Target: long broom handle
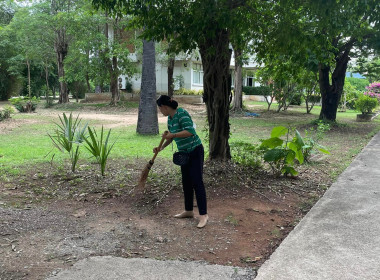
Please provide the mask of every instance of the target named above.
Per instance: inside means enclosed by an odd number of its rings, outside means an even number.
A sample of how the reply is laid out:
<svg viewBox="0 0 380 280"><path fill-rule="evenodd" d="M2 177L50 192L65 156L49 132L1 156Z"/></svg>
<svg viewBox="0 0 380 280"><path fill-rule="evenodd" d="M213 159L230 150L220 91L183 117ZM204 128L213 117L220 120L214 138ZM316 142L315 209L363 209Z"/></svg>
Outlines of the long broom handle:
<svg viewBox="0 0 380 280"><path fill-rule="evenodd" d="M163 135L159 145L156 152L155 153L151 161L151 163L153 163L158 154L159 153L165 139L164 137L165 137L167 133L168 135L168 131L165 131Z"/></svg>

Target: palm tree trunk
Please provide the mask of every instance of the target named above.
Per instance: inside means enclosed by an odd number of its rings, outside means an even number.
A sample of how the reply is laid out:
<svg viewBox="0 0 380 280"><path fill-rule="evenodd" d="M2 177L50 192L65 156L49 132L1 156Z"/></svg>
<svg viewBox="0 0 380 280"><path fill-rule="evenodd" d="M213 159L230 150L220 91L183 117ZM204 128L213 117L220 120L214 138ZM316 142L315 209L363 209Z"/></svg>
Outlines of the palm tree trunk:
<svg viewBox="0 0 380 280"><path fill-rule="evenodd" d="M141 87L139 108L138 117L138 121L137 125L136 132L140 134L159 134L158 121L156 99L156 83L155 60L155 46L153 41L147 41L143 40L143 57L142 70Z"/></svg>

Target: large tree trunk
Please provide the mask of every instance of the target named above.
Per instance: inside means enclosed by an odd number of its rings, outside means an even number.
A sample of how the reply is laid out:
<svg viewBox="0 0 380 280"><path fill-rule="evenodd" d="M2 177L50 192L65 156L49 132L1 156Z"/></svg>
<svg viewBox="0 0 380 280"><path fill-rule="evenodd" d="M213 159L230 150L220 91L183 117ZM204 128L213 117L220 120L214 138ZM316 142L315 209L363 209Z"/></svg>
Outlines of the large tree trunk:
<svg viewBox="0 0 380 280"><path fill-rule="evenodd" d="M89 76L89 72L87 70L85 78L86 79L87 91L89 94L91 91L90 80ZM89 64L90 58L90 51L88 50L86 52L87 54L87 58Z"/></svg>
<svg viewBox="0 0 380 280"><path fill-rule="evenodd" d="M174 95L174 81L173 77L175 61L175 54L169 54L168 67L167 71L168 75L168 96L171 97Z"/></svg>
<svg viewBox="0 0 380 280"><path fill-rule="evenodd" d="M336 121L336 116L339 103L343 90L346 72L349 59L349 50L347 50L342 54L336 57L336 65L331 77L331 86L330 83L330 66L319 63L319 83L322 100L322 106L320 114L319 119L323 120Z"/></svg>
<svg viewBox="0 0 380 280"><path fill-rule="evenodd" d="M111 100L110 105L116 105L120 100L120 95L118 87L118 74L117 57L113 55L112 59L109 59L107 55L105 55L104 58L106 61L106 65L108 65L108 69L110 77L110 82ZM109 37L108 23L106 21L105 31L105 35L107 39L108 42L116 40L117 35L117 20L115 20L113 36L114 36L111 40ZM108 46L105 51L106 54L110 51ZM108 15L106 12L105 16L108 17Z"/></svg>
<svg viewBox="0 0 380 280"><path fill-rule="evenodd" d="M143 40L143 57L142 70L141 87L140 98L137 127L136 131L140 134L159 134L157 111L156 98L156 83L155 60L155 46L153 41L147 41Z"/></svg>
<svg viewBox="0 0 380 280"><path fill-rule="evenodd" d="M112 96L111 103L111 105L116 105L120 100L120 94L118 86L118 73L117 58L118 57L114 56L112 58L112 63L110 66L110 88Z"/></svg>
<svg viewBox="0 0 380 280"><path fill-rule="evenodd" d="M237 111L242 111L243 107L242 94L242 66L241 57L242 53L241 49L237 48L234 48L235 60L235 71L234 92L234 100L232 110Z"/></svg>
<svg viewBox="0 0 380 280"><path fill-rule="evenodd" d="M60 88L59 103L68 103L69 101L69 97L67 84L64 80L65 76L64 67L64 60L67 54L68 50L68 44L66 41L65 31L60 29L56 33L55 50L57 54L57 59L58 75L60 83Z"/></svg>
<svg viewBox="0 0 380 280"><path fill-rule="evenodd" d="M229 69L232 50L229 49L229 36L228 32L224 30L220 30L215 36L215 38L209 39L206 42L198 43L204 71L204 93L203 97L206 104L209 129L209 156L211 160L227 160L231 158L229 143L228 142L230 130L229 117L229 109L231 89L230 76ZM215 51L209 52L210 48Z"/></svg>
<svg viewBox="0 0 380 280"><path fill-rule="evenodd" d="M30 66L30 62L27 58L26 62L27 66L28 85L28 94L30 100L31 98L31 81Z"/></svg>

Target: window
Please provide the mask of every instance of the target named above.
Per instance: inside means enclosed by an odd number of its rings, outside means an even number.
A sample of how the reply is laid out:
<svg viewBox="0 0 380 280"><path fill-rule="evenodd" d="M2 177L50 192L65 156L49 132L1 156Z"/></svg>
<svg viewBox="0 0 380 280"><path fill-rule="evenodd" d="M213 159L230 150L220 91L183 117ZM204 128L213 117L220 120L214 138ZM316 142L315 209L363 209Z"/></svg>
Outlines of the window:
<svg viewBox="0 0 380 280"><path fill-rule="evenodd" d="M246 81L246 86L254 87L252 86L254 86L254 78L252 77L247 76Z"/></svg>
<svg viewBox="0 0 380 280"><path fill-rule="evenodd" d="M203 68L201 64L194 64L193 67L192 72L193 70L193 84L198 84L203 85Z"/></svg>

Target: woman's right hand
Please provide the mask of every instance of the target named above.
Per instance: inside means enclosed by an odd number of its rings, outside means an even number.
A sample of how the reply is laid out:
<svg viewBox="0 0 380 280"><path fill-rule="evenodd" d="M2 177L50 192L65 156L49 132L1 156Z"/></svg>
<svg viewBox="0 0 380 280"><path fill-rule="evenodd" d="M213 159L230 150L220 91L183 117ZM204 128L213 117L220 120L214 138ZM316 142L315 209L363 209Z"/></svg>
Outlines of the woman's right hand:
<svg viewBox="0 0 380 280"><path fill-rule="evenodd" d="M153 150L153 153L157 153L161 151L162 151L162 147L159 151L158 148L159 147L155 147Z"/></svg>

